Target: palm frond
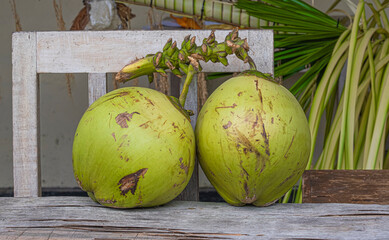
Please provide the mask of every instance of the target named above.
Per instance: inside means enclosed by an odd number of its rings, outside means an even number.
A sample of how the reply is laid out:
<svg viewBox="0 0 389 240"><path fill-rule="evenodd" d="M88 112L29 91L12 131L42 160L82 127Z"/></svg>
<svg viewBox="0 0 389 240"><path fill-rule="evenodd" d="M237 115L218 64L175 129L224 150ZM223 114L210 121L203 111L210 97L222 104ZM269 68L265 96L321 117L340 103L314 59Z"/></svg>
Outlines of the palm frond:
<svg viewBox="0 0 389 240"><path fill-rule="evenodd" d="M270 29L274 30L274 47L276 48L275 57L275 77L282 76L285 80L308 66L313 66L290 88L293 94L298 95L304 91L311 81L317 81L319 75L322 75L324 70L327 66L338 39L347 28L342 25L336 20L319 10L300 0L286 0L282 1L272 0L253 1L247 0L239 0L236 4L237 7L246 11L249 15L272 23L262 28L266 29Z"/></svg>

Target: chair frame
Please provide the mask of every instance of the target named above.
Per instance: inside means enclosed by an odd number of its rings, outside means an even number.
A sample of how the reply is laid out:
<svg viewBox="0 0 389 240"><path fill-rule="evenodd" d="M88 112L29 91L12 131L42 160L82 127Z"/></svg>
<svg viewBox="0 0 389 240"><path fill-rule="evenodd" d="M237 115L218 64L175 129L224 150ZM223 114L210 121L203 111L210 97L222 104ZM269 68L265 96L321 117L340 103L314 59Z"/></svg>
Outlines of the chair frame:
<svg viewBox="0 0 389 240"><path fill-rule="evenodd" d="M107 92L107 82L106 73L117 72L128 63L147 54L161 51L166 41L171 37L180 44L186 35L190 34L197 37L196 44L209 35L211 30L166 30L162 31L89 31L17 32L12 35L12 82L13 128L13 151L14 197L41 197L40 150L39 107L40 103L39 74L44 73L88 73L88 87L89 105ZM256 64L258 70L267 73L273 74L273 32L269 30L240 30L239 35L243 38L247 38L251 49L251 56ZM226 68L222 64L202 63L204 72L240 72L245 70L249 67L234 56L228 58L230 65ZM198 175L196 172L191 181L195 184L190 184L185 191L198 193ZM215 32L217 41L223 41L229 30L219 30ZM195 196L190 194L182 200L197 200ZM193 107L197 108L197 104L192 101Z"/></svg>

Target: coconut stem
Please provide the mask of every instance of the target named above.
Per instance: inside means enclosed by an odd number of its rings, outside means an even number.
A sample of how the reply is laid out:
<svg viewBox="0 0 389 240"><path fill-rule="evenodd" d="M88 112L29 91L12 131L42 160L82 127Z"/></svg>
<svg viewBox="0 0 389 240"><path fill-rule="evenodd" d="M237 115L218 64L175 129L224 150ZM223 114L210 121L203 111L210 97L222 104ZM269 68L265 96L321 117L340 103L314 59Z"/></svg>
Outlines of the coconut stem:
<svg viewBox="0 0 389 240"><path fill-rule="evenodd" d="M193 65L190 64L188 67L188 71L183 87L182 91L179 97L179 102L182 107L186 106L185 105L186 100L189 88L189 87L196 72L193 66Z"/></svg>
<svg viewBox="0 0 389 240"><path fill-rule="evenodd" d="M150 75L154 72L156 71L155 67L153 63L153 56L146 56L145 58L139 59L123 67L121 71L117 73L115 77L115 81L119 83L125 82L132 79L145 75Z"/></svg>
<svg viewBox="0 0 389 240"><path fill-rule="evenodd" d="M152 72L159 72L161 75L166 76L165 70L169 68L172 73L181 78L183 74L187 75L179 101L182 107L185 102L189 86L195 73L201 72L202 68L199 62L201 60L206 62L210 61L214 62L219 62L226 66L228 65L227 56L233 54L246 63L249 63L250 70L257 70L254 62L248 54L249 48L247 41L247 39L242 39L238 37L238 28L234 28L225 38L225 41L219 44L215 39L214 31L212 31L208 38L204 38L200 47L195 44L196 37L190 38L190 35L186 36L181 45L181 49L177 48L177 43L169 39L163 48L163 51L152 55L149 55L142 59L137 60L132 63L127 65L117 74L115 78L117 82L124 82L143 75L148 75L150 81L153 81Z"/></svg>

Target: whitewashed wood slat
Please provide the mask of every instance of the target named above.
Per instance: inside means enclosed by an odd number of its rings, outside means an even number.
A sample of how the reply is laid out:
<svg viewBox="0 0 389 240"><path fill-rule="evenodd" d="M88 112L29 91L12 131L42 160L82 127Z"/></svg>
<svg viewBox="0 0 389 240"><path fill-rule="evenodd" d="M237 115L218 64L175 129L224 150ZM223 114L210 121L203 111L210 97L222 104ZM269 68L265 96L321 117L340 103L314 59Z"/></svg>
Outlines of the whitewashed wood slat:
<svg viewBox="0 0 389 240"><path fill-rule="evenodd" d="M162 50L167 40L171 38L177 42L179 46L186 35L196 36L196 44L201 44L202 39L209 36L211 30L165 30L161 31L89 31L37 32L37 73L88 73L117 72L125 65L137 58L143 58L146 54L155 53ZM266 73L273 73L273 32L270 30L240 30L238 35L242 38L248 38L251 51L251 55L259 71ZM245 64L234 56L229 56L228 60L230 64L227 68L220 63L202 63L204 72L240 72L248 69L248 64ZM215 33L217 42L224 41L225 36L231 31L225 30L217 30Z"/></svg>
<svg viewBox="0 0 389 240"><path fill-rule="evenodd" d="M107 74L105 73L89 73L88 76L88 101L89 105L90 105L99 98L107 93Z"/></svg>
<svg viewBox="0 0 389 240"><path fill-rule="evenodd" d="M269 207L255 207L251 206L239 207L231 206L225 203L213 203L186 201L174 201L164 206L152 208L119 210L104 207L85 197L44 197L42 198L0 198L0 236L3 237L17 233L21 233L25 236L32 235L50 238L49 234L53 232L59 238L67 235L69 239L91 239L95 238L122 239L129 239L137 237L151 239L386 239L389 235L389 205L343 204L276 204Z"/></svg>
<svg viewBox="0 0 389 240"><path fill-rule="evenodd" d="M40 182L39 121L39 84L36 66L36 33L32 32L20 32L12 34L12 95L13 119L13 161L14 183L14 197L33 197L40 196L41 189Z"/></svg>

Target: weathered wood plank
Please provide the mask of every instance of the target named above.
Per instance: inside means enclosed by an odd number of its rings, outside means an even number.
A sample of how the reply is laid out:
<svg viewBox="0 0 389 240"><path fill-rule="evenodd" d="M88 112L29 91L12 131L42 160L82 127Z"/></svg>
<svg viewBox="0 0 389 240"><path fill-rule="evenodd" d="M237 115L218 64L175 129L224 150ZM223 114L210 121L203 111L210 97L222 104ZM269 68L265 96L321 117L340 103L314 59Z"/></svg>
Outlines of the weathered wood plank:
<svg viewBox="0 0 389 240"><path fill-rule="evenodd" d="M389 170L312 170L308 171L305 171L303 177L303 202L310 203L340 203L389 204Z"/></svg>
<svg viewBox="0 0 389 240"><path fill-rule="evenodd" d="M165 30L161 31L85 31L37 32L37 69L38 73L85 73L117 72L125 65L137 58L141 58L150 53L154 53L161 50L166 42L170 37L180 45L185 36L189 34L196 35L196 43L200 44L203 38L208 37L210 30ZM266 73L273 73L273 34L271 30L239 30L240 37L249 39L249 45L251 49L251 55L259 70ZM202 63L204 72L240 72L249 68L248 66L234 56L227 58L230 64L227 68L221 64L207 63ZM216 41L224 41L225 36L231 31L224 30L216 30Z"/></svg>
<svg viewBox="0 0 389 240"><path fill-rule="evenodd" d="M184 201L174 201L164 206L152 208L119 210L107 208L97 204L85 197L45 197L41 198L0 198L0 233L2 237L22 232L26 236L35 234L47 237L51 232L59 237L67 235L69 239L88 239L99 238L122 239L130 238L199 239L294 239L298 238L313 239L386 239L389 234L389 205L343 204L276 204L272 206L263 208L250 206L242 207L234 207L224 203L211 203Z"/></svg>
<svg viewBox="0 0 389 240"><path fill-rule="evenodd" d="M94 101L95 101L102 96L107 93L107 78L106 73L89 73L88 76L88 102L90 106Z"/></svg>
<svg viewBox="0 0 389 240"><path fill-rule="evenodd" d="M36 33L30 32L20 32L12 34L12 95L13 117L13 160L14 182L14 197L33 197L40 196L41 192L40 177L39 117L39 84L37 72L36 57Z"/></svg>
<svg viewBox="0 0 389 240"><path fill-rule="evenodd" d="M192 176L187 186L181 194L177 198L177 200L195 201L199 201L199 177L198 172L199 170L198 161L196 157L195 165ZM193 110L194 115L190 117L191 121L191 124L194 130L197 120L198 111L197 94L197 76L195 76L192 81L189 88L184 108L188 110ZM180 84L180 93L182 90L185 78L182 78Z"/></svg>

